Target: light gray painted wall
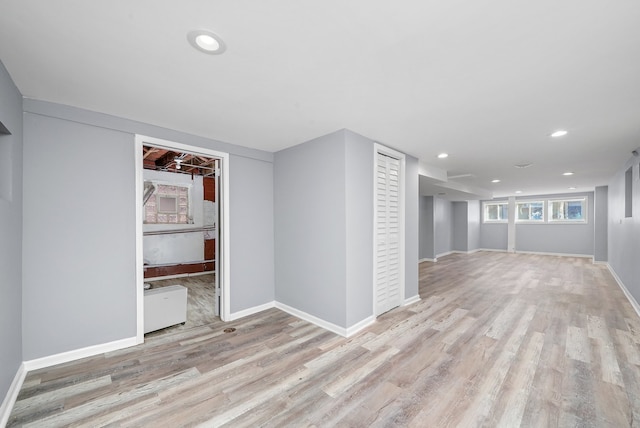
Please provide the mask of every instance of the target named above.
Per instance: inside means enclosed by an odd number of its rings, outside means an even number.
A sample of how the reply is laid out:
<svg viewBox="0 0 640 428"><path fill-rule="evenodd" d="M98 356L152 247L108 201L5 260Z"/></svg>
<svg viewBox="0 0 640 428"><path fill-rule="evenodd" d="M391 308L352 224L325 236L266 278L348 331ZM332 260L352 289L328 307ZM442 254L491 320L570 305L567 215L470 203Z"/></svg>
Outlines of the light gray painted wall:
<svg viewBox="0 0 640 428"><path fill-rule="evenodd" d="M436 257L451 252L453 249L452 240L453 242L452 231L452 202L435 197L434 198L434 227L435 249Z"/></svg>
<svg viewBox="0 0 640 428"><path fill-rule="evenodd" d="M588 200L587 213L587 224L522 224L516 223L516 251L526 251L548 253L587 255L593 255L594 245L594 203L593 192L583 193L564 194L554 195L540 195L533 198L542 200L581 197L586 196ZM529 197L525 199L533 199Z"/></svg>
<svg viewBox="0 0 640 428"><path fill-rule="evenodd" d="M631 157L612 179L608 187L608 261L610 266L624 285L629 291L636 301L640 301L640 265L639 261L640 247L640 181L638 181L638 158ZM633 165L632 192L633 203L632 207L633 217L625 218L625 171Z"/></svg>
<svg viewBox="0 0 640 428"><path fill-rule="evenodd" d="M24 360L28 360L130 337L136 336L135 251L135 202L133 138L130 134L33 114L26 114L24 118L24 155L29 161L24 164L23 315ZM96 169L96 158L101 166L110 166Z"/></svg>
<svg viewBox="0 0 640 428"><path fill-rule="evenodd" d="M480 223L480 248L504 251L507 251L508 227L507 223Z"/></svg>
<svg viewBox="0 0 640 428"><path fill-rule="evenodd" d="M595 188L594 197L594 261L606 262L608 259L608 186L600 186Z"/></svg>
<svg viewBox="0 0 640 428"><path fill-rule="evenodd" d="M275 153L275 219L276 301L280 302L341 327L351 327L373 314L373 213L374 141L347 130L341 130ZM405 298L410 298L418 294L417 262L418 258L418 160L407 155L405 165L406 170L405 195Z"/></svg>
<svg viewBox="0 0 640 428"><path fill-rule="evenodd" d="M275 256L276 300L292 307L341 327L347 327L346 310L346 239L345 136L344 131L339 131L275 153L274 161L275 227ZM372 248L368 253L373 257ZM373 153L369 157L373 163Z"/></svg>
<svg viewBox="0 0 640 428"><path fill-rule="evenodd" d="M463 201L453 202L451 205L452 209L452 250L466 252L468 251L468 207L467 202Z"/></svg>
<svg viewBox="0 0 640 428"><path fill-rule="evenodd" d="M274 249L273 176L273 163L251 159L235 155L230 155L230 198L231 288L230 292L232 313L271 302L275 299Z"/></svg>
<svg viewBox="0 0 640 428"><path fill-rule="evenodd" d="M419 207L419 259L429 259L433 260L435 256L434 221L434 196L420 196L419 199L420 206Z"/></svg>
<svg viewBox="0 0 640 428"><path fill-rule="evenodd" d="M50 271L33 270L25 281L24 309L30 311L22 317L30 323L24 327L24 359L28 360L106 342L135 336L135 281L133 268L135 243L134 228L134 134L141 134L208 149L230 153L230 216L231 312L273 301L274 289L273 256L273 205L272 154L115 117L70 107L34 100L25 100L23 105L30 120L25 126L25 137L29 133L30 160L35 162L29 168L29 189L25 188L25 209L32 209L41 190L38 185L49 180L63 189L88 186L95 182L99 187L108 184L116 195L110 201L110 209L118 215L109 217L110 224L117 220L116 228L95 227L103 214L98 213L98 222L82 218L76 221L56 208L53 215L40 222L42 216L36 211L29 213L29 227L25 224L25 266L32 268L38 258L52 252L62 261L59 265L50 259L44 261ZM82 214L91 207L91 213L106 204L95 196L84 196L72 194L69 204L80 207ZM105 156L110 165L119 165L118 170L107 174L90 167L96 156ZM55 316L60 319L56 324L65 324L66 330L48 338L48 328L40 329L42 322ZM55 157L57 169L53 172L38 167L50 153ZM92 290L105 282L105 278L113 278L110 291L101 302L103 290ZM61 291L62 298L47 303L42 296L51 294L50 288ZM65 238L61 248L50 239L51 244L38 245L49 237ZM99 265L108 256L113 265L108 273L102 273L107 268ZM254 263L247 263L247 254L255 260L257 253L261 259ZM78 303L94 300L88 307L77 308ZM68 267L74 258L78 269ZM112 256L113 247L119 248L119 254ZM93 276L102 276L97 282L91 283ZM78 177L90 177L81 183ZM44 189L49 189L53 184L46 184ZM76 324L66 324L71 318ZM106 324L93 329L94 324ZM85 168L76 166L87 162ZM115 312L111 305L117 301ZM103 318L110 309L107 319ZM111 322L114 317L121 319Z"/></svg>
<svg viewBox="0 0 640 428"><path fill-rule="evenodd" d="M0 199L0 402L2 402L23 360L22 343L22 221L23 128L22 97L1 61L0 64L0 121L11 135L0 134L0 165L3 183L3 192Z"/></svg>
<svg viewBox="0 0 640 428"><path fill-rule="evenodd" d="M480 243L480 202L476 200L474 201L467 201L467 221L468 219L467 228L468 238L467 251L473 251L481 248Z"/></svg>
<svg viewBox="0 0 640 428"><path fill-rule="evenodd" d="M419 295L418 267L419 253L419 171L418 159L406 154L406 172L405 195L406 200L405 209L405 300Z"/></svg>
<svg viewBox="0 0 640 428"><path fill-rule="evenodd" d="M373 214L372 209L374 202L373 186L374 168L373 155L374 149L372 141L358 134L345 130L344 134L346 146L345 169L346 232L346 326L349 327L372 315L373 301Z"/></svg>

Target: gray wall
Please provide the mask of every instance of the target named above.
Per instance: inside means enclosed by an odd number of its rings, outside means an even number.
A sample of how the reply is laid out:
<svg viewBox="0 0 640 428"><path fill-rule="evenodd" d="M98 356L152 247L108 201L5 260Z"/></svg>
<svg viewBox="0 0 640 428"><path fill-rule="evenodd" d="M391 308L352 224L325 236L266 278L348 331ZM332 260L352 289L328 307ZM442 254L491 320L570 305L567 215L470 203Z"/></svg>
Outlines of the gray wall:
<svg viewBox="0 0 640 428"><path fill-rule="evenodd" d="M429 259L433 260L435 257L434 221L434 196L419 196L419 259Z"/></svg>
<svg viewBox="0 0 640 428"><path fill-rule="evenodd" d="M0 196L0 402L1 404L23 360L22 345L22 239L22 214L23 132L22 97L2 63L0 61L0 121L11 134L0 134L0 179L3 190Z"/></svg>
<svg viewBox="0 0 640 428"><path fill-rule="evenodd" d="M586 255L593 255L594 245L594 203L593 192L579 193L535 196L536 199L546 200L551 199L581 197L586 196L588 200L587 213L587 223L573 224L516 224L516 251ZM525 199L533 199L529 197Z"/></svg>
<svg viewBox="0 0 640 428"><path fill-rule="evenodd" d="M481 220L480 211L480 207L481 205L479 201L475 200L476 201L467 201L467 221L468 219L467 230L468 235L467 244L467 251L473 251L481 248L480 241L480 224Z"/></svg>
<svg viewBox="0 0 640 428"><path fill-rule="evenodd" d="M274 301L275 295L274 253L273 172L273 163L231 154L230 159L230 224L231 254L230 263L232 283L230 293L231 302L230 309L232 313Z"/></svg>
<svg viewBox="0 0 640 428"><path fill-rule="evenodd" d="M419 253L419 163L417 158L408 155L406 156L405 211L405 300L419 295L418 265Z"/></svg>
<svg viewBox="0 0 640 428"><path fill-rule="evenodd" d="M40 101L24 100L25 116L25 148L30 160L25 166L25 199L23 303L24 311L24 359L28 360L111 341L135 336L135 255L134 134L138 133L204 148L230 153L230 216L231 312L273 301L273 211L271 154L102 114ZM112 165L112 170L95 167L98 156L102 165ZM59 192L68 192L60 199Z"/></svg>
<svg viewBox="0 0 640 428"><path fill-rule="evenodd" d="M452 215L452 202L440 198L434 197L434 233L435 251L436 257L449 253L453 250L453 238Z"/></svg>
<svg viewBox="0 0 640 428"><path fill-rule="evenodd" d="M346 146L345 158L346 172L345 198L346 204L346 275L346 326L351 326L372 315L373 289L373 217L372 209L374 202L372 179L374 174L373 151L373 145L372 141L358 134L346 130L344 133Z"/></svg>
<svg viewBox="0 0 640 428"><path fill-rule="evenodd" d="M346 237L345 136L343 131L339 131L278 152L274 156L275 228L275 295L277 301L339 326L346 327ZM373 163L373 154L369 158Z"/></svg>
<svg viewBox="0 0 640 428"><path fill-rule="evenodd" d="M608 260L608 186L600 186L595 188L594 197L594 249L593 251L594 261L605 262Z"/></svg>
<svg viewBox="0 0 640 428"><path fill-rule="evenodd" d="M373 314L373 193L374 141L347 130L342 130L275 153L275 249L276 301L287 305L340 327L349 328ZM418 257L418 160L407 155L405 164L407 179L405 185L405 299L418 295L417 261Z"/></svg>
<svg viewBox="0 0 640 428"><path fill-rule="evenodd" d="M462 201L460 202L452 202L452 250L466 252L468 251L468 206L467 202Z"/></svg>
<svg viewBox="0 0 640 428"><path fill-rule="evenodd" d="M135 196L132 136L125 133L33 114L25 114L24 157L29 160L24 165L23 299L24 303L24 359L28 360L75 349L136 336L135 257Z"/></svg>
<svg viewBox="0 0 640 428"><path fill-rule="evenodd" d="M620 280L630 292L636 301L640 301L640 265L639 261L640 247L640 183L637 179L638 175L638 158L631 157L627 162L610 181L608 188L608 260L609 264ZM633 216L625 218L625 172L632 164L634 168L632 182L632 195L633 201L632 210Z"/></svg>

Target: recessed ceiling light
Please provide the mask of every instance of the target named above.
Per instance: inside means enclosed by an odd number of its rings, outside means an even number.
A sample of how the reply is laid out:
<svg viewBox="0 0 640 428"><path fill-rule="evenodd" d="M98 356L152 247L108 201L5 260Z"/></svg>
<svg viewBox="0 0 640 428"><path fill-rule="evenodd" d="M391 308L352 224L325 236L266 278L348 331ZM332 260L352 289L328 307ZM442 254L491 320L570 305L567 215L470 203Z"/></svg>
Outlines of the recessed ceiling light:
<svg viewBox="0 0 640 428"><path fill-rule="evenodd" d="M564 130L556 130L551 134L551 138L552 137L556 138L564 136L568 134L568 131Z"/></svg>
<svg viewBox="0 0 640 428"><path fill-rule="evenodd" d="M436 156L440 159L443 159L448 157L449 155L446 153L441 153Z"/></svg>
<svg viewBox="0 0 640 428"><path fill-rule="evenodd" d="M570 187L567 189L572 190L576 190L576 187Z"/></svg>
<svg viewBox="0 0 640 428"><path fill-rule="evenodd" d="M570 176L574 174L573 172L565 172L561 175L568 176Z"/></svg>
<svg viewBox="0 0 640 428"><path fill-rule="evenodd" d="M490 182L494 183L498 183L502 180L497 179L494 179Z"/></svg>
<svg viewBox="0 0 640 428"><path fill-rule="evenodd" d="M517 190L516 192L515 190L515 194L520 194L523 192L521 190Z"/></svg>
<svg viewBox="0 0 640 428"><path fill-rule="evenodd" d="M226 45L218 35L208 30L195 30L188 33L187 38L190 44L195 48L201 52L209 54L222 54L226 49Z"/></svg>

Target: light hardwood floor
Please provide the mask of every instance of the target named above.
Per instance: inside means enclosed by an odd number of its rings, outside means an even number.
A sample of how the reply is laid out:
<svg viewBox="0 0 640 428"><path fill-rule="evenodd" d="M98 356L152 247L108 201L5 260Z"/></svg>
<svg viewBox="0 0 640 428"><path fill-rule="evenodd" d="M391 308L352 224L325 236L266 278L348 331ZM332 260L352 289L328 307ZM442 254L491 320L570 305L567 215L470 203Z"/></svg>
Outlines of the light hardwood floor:
<svg viewBox="0 0 640 428"><path fill-rule="evenodd" d="M187 426L278 427L363 427L367 426L460 427L492 426L513 427L623 427L640 425L640 320L604 265L593 265L589 259L506 253L480 252L468 255L454 254L420 266L420 302L385 313L375 324L347 340L274 309L230 323L198 327L148 339L143 345L29 373L9 421L9 426L122 426L167 427ZM223 333L226 327L236 327L235 333Z"/></svg>

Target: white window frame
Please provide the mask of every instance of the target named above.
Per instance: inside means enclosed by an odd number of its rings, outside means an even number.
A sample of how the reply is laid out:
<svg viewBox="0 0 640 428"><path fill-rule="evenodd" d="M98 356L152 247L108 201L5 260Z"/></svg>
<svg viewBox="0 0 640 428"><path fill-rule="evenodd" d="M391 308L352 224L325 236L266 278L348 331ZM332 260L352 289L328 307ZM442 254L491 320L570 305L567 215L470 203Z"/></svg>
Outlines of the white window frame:
<svg viewBox="0 0 640 428"><path fill-rule="evenodd" d="M547 222L550 224L584 224L588 223L587 213L588 213L588 197L579 197L575 198L567 198L547 199ZM582 202L582 219L553 219L552 211L554 202Z"/></svg>
<svg viewBox="0 0 640 428"><path fill-rule="evenodd" d="M508 201L498 201L496 202L483 202L483 213L482 211L483 218L483 222L486 223L493 223L491 224L500 223L507 223L508 221ZM497 205L495 206L503 205L507 206L507 218L501 219L488 219L487 212L487 208L493 205ZM498 209L498 214L500 211L500 209Z"/></svg>
<svg viewBox="0 0 640 428"><path fill-rule="evenodd" d="M546 211L546 200L532 199L530 200L516 200L516 205L515 222L522 224L524 223L539 224L545 223L547 218ZM532 204L536 203L542 203L542 219L532 219L530 213L528 219L519 219L519 211L520 205L525 204Z"/></svg>

